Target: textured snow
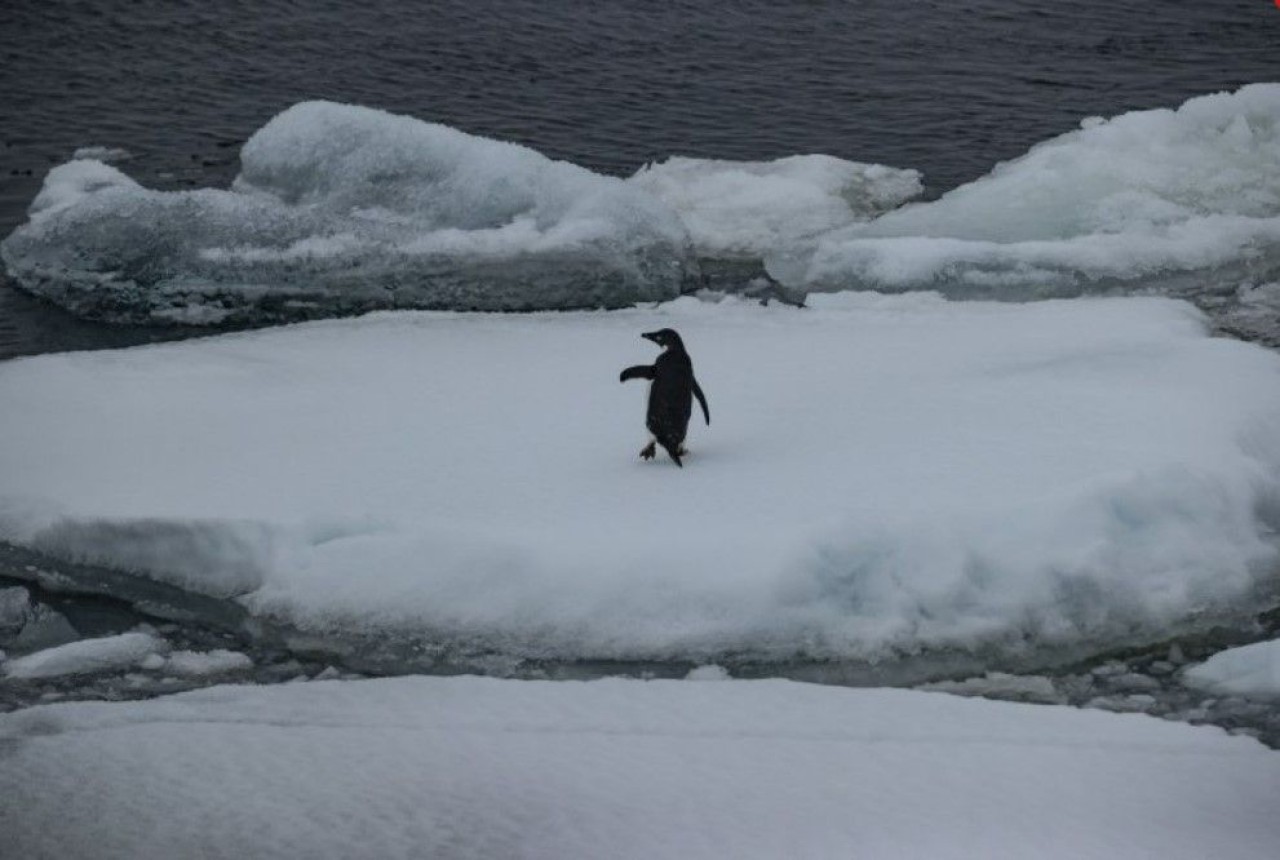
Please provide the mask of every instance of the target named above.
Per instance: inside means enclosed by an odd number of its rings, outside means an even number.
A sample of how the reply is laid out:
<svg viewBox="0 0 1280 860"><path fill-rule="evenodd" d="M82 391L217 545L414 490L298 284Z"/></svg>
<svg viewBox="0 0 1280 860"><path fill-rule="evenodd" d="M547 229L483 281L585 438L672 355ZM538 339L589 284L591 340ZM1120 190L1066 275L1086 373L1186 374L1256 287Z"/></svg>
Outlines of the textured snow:
<svg viewBox="0 0 1280 860"><path fill-rule="evenodd" d="M1095 299L1020 305L947 302L935 296L819 296L808 310L689 299L632 311L511 316L397 313L113 352L50 355L0 364L1 537L56 556L130 569L318 631L412 633L440 642L528 657L662 659L723 663L726 658L871 660L955 647L1010 661L1028 648L1160 639L1222 613L1253 616L1257 588L1275 585L1274 517L1280 473L1280 357L1255 346L1207 336L1200 313L1166 299ZM716 422L691 425L687 466L641 461L645 385L618 383L617 371L655 356L639 333L670 325L683 333Z"/></svg>
<svg viewBox="0 0 1280 860"><path fill-rule="evenodd" d="M607 307L676 296L688 274L688 236L677 215L650 196L624 183L509 143L475 137L447 127L362 107L307 101L282 112L249 139L241 152L242 169L231 190L155 191L143 188L116 169L93 160L75 160L52 170L31 209L31 219L0 246L8 271L22 286L82 314L114 320L157 320L204 323L233 319L283 318L392 307L525 310L538 308Z"/></svg>
<svg viewBox="0 0 1280 860"><path fill-rule="evenodd" d="M769 162L745 162L675 157L643 167L629 182L651 193L679 213L692 236L697 254L706 257L762 257L788 248L815 235L868 220L917 196L923 190L918 171L858 163L823 155L789 156Z"/></svg>
<svg viewBox="0 0 1280 860"><path fill-rule="evenodd" d="M1147 717L965 699L935 693L831 688L776 681L662 681L530 682L460 677L312 683L267 687L220 687L143 702L57 704L1 715L0 823L13 856L84 858L189 857L310 857L749 858L912 857L1163 858L1271 858L1280 835L1274 800L1280 790L1280 755L1250 739Z"/></svg>
<svg viewBox="0 0 1280 860"><path fill-rule="evenodd" d="M1193 98L1175 110L1132 111L1109 120L1090 118L1077 130L1038 144L1020 158L997 166L990 174L930 202L905 206L872 222L823 235L809 245L776 255L767 262L771 273L784 282L808 288L936 289L955 295L1021 299L1165 283L1178 276L1221 269L1214 277L1274 281L1280 258L1280 84L1256 84L1237 91Z"/></svg>
<svg viewBox="0 0 1280 860"><path fill-rule="evenodd" d="M18 679L34 679L122 670L138 666L148 657L165 649L165 642L148 633L132 632L112 636L76 641L9 660L2 669L7 677Z"/></svg>
<svg viewBox="0 0 1280 860"><path fill-rule="evenodd" d="M1187 685L1215 694L1239 696L1250 698L1280 700L1280 639L1230 649L1216 654L1203 663L1188 668L1181 676Z"/></svg>

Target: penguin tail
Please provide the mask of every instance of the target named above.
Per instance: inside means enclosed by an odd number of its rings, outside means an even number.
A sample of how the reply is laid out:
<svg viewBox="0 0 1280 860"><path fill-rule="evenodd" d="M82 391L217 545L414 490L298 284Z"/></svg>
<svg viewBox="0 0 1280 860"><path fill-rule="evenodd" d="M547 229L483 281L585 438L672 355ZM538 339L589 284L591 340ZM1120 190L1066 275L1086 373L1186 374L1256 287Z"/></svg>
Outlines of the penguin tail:
<svg viewBox="0 0 1280 860"><path fill-rule="evenodd" d="M680 444L669 444L663 441L659 440L660 443L678 467L683 468L681 457Z"/></svg>

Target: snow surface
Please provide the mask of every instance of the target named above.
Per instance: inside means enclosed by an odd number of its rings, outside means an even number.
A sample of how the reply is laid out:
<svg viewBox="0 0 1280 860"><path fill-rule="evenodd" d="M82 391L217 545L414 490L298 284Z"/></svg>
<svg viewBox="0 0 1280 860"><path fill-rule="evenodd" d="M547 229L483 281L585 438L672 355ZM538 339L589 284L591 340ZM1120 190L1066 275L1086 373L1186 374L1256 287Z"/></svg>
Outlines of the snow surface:
<svg viewBox="0 0 1280 860"><path fill-rule="evenodd" d="M660 681L530 682L464 677L420 677L259 687L219 687L142 702L57 704L1 715L0 828L13 855L66 858L206 857L553 858L979 858L1273 858L1280 839L1280 755L1247 738L1146 717L958 698L936 693L830 688L779 681Z"/></svg>
<svg viewBox="0 0 1280 860"><path fill-rule="evenodd" d="M1186 304L1164 299L1095 299L1021 305L947 302L935 296L819 296L809 310L687 299L656 307L614 312L508 316L398 313L112 352L48 355L0 364L0 537L59 557L129 568L201 593L238 598L251 609L316 631L410 633L453 645L527 657L691 660L880 659L934 649L969 649L1002 670L1028 646L1103 645L1162 638L1226 612L1253 617L1257 587L1274 587L1276 547L1271 538L1280 491L1280 357L1256 346L1207 336L1202 316ZM639 333L668 325L684 334L715 422L692 424L687 465L641 461L645 384L617 382L620 369L655 357Z"/></svg>
<svg viewBox="0 0 1280 860"><path fill-rule="evenodd" d="M643 167L629 182L651 193L678 212L692 236L697 254L706 257L764 257L815 235L869 220L922 193L919 171L852 162L824 155L789 156L769 162L746 162L676 157Z"/></svg>
<svg viewBox="0 0 1280 860"><path fill-rule="evenodd" d="M112 636L80 640L12 659L3 665L3 674L9 678L22 679L35 679L123 670L141 665L145 659L166 649L163 640L145 632L131 632Z"/></svg>
<svg viewBox="0 0 1280 860"><path fill-rule="evenodd" d="M811 289L936 289L955 295L1022 299L1155 284L1180 274L1226 268L1241 281L1276 274L1280 259L1280 84L1255 84L1236 91L1193 98L1178 108L1129 112L1109 120L1089 118L1080 129L1038 144L1022 157L997 166L991 173L934 201L906 206L869 223L825 234L806 247L779 253L767 261L769 272L786 284Z"/></svg>
<svg viewBox="0 0 1280 860"><path fill-rule="evenodd" d="M1205 662L1189 668L1182 675L1183 682L1192 687L1220 695L1242 696L1247 698L1280 700L1280 640L1271 640L1218 652Z"/></svg>
<svg viewBox="0 0 1280 860"><path fill-rule="evenodd" d="M30 211L30 220L0 245L9 273L23 286L79 313L114 320L157 320L195 323L336 313L379 307L421 307L504 310L615 306L676 296L688 274L689 239L678 216L649 195L626 184L513 144L471 136L451 128L367 108L308 101L287 109L250 137L241 153L242 169L231 190L163 192L145 189L113 167L94 160L77 160L52 169Z"/></svg>

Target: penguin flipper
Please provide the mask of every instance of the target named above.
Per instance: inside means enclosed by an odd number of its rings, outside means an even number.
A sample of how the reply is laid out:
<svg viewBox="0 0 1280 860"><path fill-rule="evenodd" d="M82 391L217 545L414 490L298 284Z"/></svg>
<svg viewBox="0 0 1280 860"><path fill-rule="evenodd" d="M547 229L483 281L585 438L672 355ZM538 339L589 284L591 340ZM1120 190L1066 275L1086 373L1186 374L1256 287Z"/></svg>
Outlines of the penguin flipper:
<svg viewBox="0 0 1280 860"><path fill-rule="evenodd" d="M692 390L700 405L703 412L706 423L709 427L710 422L709 411L706 399L695 378L692 381Z"/></svg>
<svg viewBox="0 0 1280 860"><path fill-rule="evenodd" d="M620 382L625 382L631 379L639 378L652 380L655 375L655 366L651 365L646 366L642 365L625 368L620 375Z"/></svg>

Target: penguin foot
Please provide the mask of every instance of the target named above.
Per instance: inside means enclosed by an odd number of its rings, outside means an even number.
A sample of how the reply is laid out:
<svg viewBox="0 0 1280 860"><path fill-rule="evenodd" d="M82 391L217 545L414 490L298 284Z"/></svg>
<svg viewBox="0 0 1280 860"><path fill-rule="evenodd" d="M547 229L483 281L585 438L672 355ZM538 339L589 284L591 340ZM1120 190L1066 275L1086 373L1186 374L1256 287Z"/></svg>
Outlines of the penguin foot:
<svg viewBox="0 0 1280 860"><path fill-rule="evenodd" d="M640 451L640 457L646 461L654 458L655 454L655 442L651 442Z"/></svg>

